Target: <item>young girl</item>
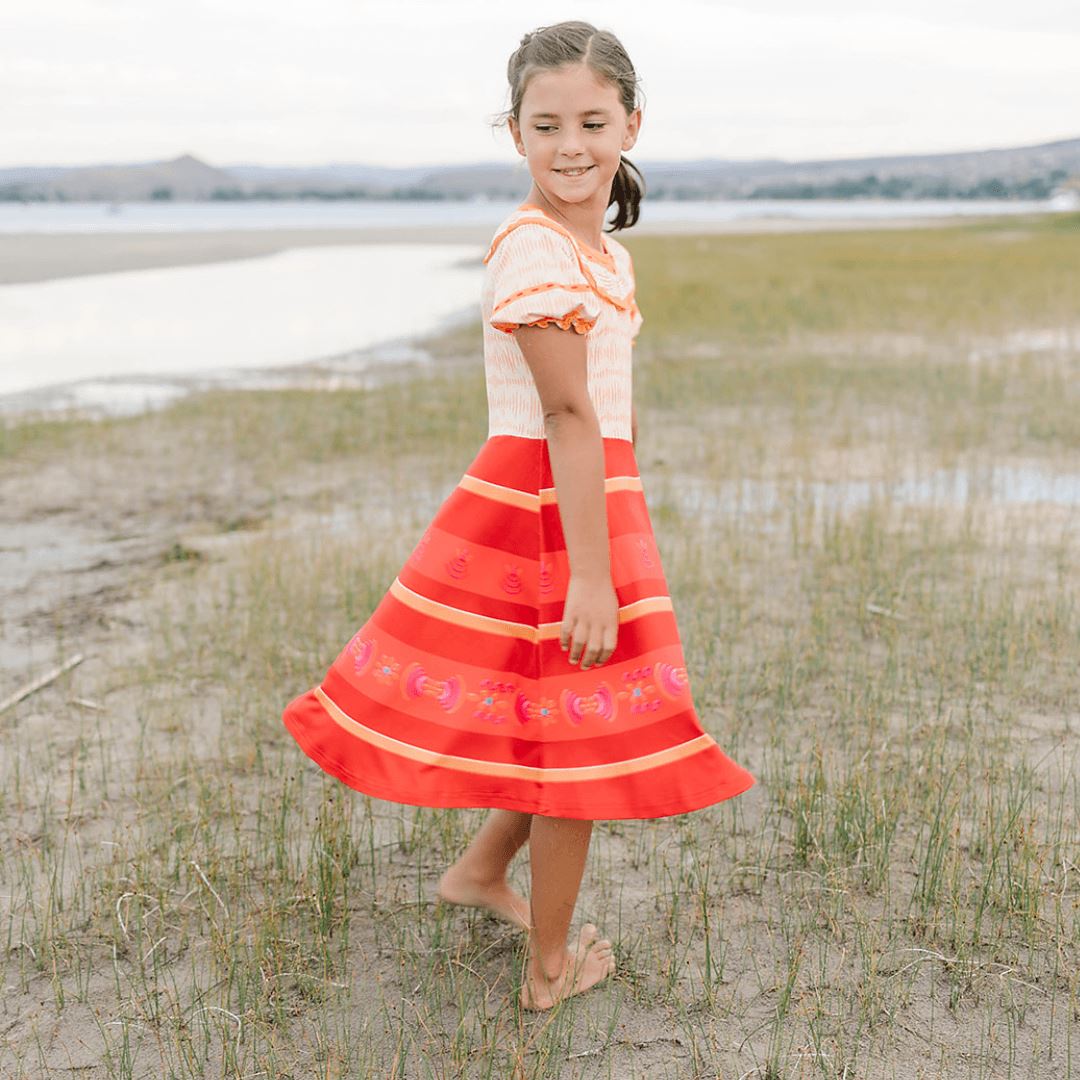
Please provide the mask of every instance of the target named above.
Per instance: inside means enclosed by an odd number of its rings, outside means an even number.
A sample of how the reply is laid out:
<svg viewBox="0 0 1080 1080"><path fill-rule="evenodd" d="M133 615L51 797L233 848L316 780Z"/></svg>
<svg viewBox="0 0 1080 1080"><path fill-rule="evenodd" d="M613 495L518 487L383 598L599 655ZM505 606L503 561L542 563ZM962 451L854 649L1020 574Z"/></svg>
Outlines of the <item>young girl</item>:
<svg viewBox="0 0 1080 1080"><path fill-rule="evenodd" d="M305 753L340 781L368 795L417 806L495 808L468 848L440 879L437 895L446 902L486 907L529 933L520 1002L538 1010L595 985L615 970L611 943L587 923L570 949L566 943L595 819L653 818L693 811L739 794L756 782L701 728L692 699L682 649L635 459L636 421L631 400L631 346L641 324L629 251L602 230L607 209L616 203L615 230L636 223L642 191L621 154L635 145L641 122L633 66L617 38L584 22L571 20L526 34L509 63L510 131L534 181L526 199L498 226L487 254L482 304L490 434L373 613L337 657L321 684L288 704L283 721ZM528 840L532 896L527 901L507 884L507 865Z"/></svg>

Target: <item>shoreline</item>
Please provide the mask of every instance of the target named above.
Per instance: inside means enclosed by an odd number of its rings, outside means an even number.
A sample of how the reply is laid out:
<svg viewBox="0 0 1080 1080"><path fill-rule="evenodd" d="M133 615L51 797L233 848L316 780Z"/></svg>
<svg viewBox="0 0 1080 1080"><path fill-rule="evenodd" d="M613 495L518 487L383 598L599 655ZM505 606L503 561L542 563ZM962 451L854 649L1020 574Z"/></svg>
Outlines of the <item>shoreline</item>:
<svg viewBox="0 0 1080 1080"><path fill-rule="evenodd" d="M381 243L474 244L484 248L491 240L490 226L448 225L435 227L301 228L294 229L63 233L0 233L0 285L28 284L89 275L208 264L263 257L296 248ZM1004 215L952 215L937 217L906 217L809 219L789 217L764 217L706 222L642 223L627 231L627 236L743 234L894 230L912 228L945 228L997 220Z"/></svg>

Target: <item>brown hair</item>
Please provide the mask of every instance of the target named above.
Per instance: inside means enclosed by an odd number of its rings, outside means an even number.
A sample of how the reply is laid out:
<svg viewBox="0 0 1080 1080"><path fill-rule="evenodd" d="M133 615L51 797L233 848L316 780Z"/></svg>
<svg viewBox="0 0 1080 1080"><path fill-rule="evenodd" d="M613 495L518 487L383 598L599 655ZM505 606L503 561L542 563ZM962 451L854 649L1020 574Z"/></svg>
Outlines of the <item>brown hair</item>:
<svg viewBox="0 0 1080 1080"><path fill-rule="evenodd" d="M637 106L638 79L627 53L615 35L583 21L571 20L540 28L524 35L519 46L508 61L507 74L510 89L511 107L497 117L492 126L502 126L511 115L520 124L520 108L529 79L538 72L583 62L599 77L615 86L628 117ZM645 191L643 174L625 157L621 157L619 168L613 180L608 206L618 203L617 214L608 231L614 232L634 225L638 220L640 203Z"/></svg>

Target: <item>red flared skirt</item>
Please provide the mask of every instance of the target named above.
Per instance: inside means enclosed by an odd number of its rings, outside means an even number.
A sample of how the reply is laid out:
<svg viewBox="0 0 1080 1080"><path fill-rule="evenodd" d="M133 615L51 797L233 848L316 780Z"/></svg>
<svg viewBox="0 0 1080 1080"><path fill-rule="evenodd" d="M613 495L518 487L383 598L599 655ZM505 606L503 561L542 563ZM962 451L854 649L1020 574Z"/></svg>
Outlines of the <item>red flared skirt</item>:
<svg viewBox="0 0 1080 1080"><path fill-rule="evenodd" d="M328 773L360 792L394 802L431 807L490 807L575 819L654 818L693 811L740 794L756 780L726 755L701 725L694 707L680 639L630 440L604 438L605 485L612 574L619 605L618 645L607 663L582 671L560 647L559 633L568 581L568 563L546 440L496 434L488 439L440 509L378 606L337 656L321 684L296 698L284 709L284 724L306 754Z"/></svg>

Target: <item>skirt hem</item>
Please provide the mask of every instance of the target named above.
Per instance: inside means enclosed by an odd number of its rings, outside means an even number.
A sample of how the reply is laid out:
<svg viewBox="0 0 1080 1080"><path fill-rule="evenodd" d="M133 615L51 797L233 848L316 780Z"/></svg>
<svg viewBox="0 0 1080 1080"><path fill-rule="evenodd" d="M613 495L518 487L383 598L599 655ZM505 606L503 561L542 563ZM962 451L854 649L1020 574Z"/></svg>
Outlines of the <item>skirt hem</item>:
<svg viewBox="0 0 1080 1080"><path fill-rule="evenodd" d="M700 810L743 793L756 783L756 778L745 770L732 784L718 789L715 785L685 795L677 801L645 807L635 807L634 812L627 813L625 807L590 809L587 813L583 807L559 807L553 804L550 808L538 809L534 801L516 798L504 791L474 792L467 796L450 794L418 796L388 789L367 780L361 781L338 763L328 758L307 738L302 726L290 722L289 715L285 714L283 723L302 751L326 773L362 794L400 804L442 809L501 809L543 816L582 820L625 820L648 819L679 815Z"/></svg>

